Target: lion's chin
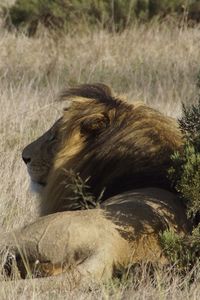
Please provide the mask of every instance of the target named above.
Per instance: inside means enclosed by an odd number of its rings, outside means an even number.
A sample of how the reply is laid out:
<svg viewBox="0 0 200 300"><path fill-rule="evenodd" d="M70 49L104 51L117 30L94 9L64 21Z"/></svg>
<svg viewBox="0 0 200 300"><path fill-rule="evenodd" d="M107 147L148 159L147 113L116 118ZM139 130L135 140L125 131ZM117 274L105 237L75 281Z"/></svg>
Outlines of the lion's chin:
<svg viewBox="0 0 200 300"><path fill-rule="evenodd" d="M36 182L32 180L31 180L30 184L30 188L31 192L40 194L40 192L41 194L43 190L45 186L45 185L44 183Z"/></svg>

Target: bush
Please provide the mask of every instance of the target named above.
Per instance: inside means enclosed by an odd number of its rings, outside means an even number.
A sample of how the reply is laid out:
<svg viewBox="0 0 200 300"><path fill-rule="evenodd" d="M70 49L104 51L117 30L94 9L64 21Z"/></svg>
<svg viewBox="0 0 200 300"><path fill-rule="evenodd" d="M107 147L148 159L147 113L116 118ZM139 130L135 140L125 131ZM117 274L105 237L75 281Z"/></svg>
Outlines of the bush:
<svg viewBox="0 0 200 300"><path fill-rule="evenodd" d="M106 0L25 0L18 0L8 9L3 8L6 19L5 23L8 28L14 27L19 30L25 30L30 35L35 34L39 23L50 29L60 29L69 31L73 29L79 29L86 24L90 26L99 26L113 30L121 30L133 23L135 20L144 21L150 20L155 16L164 17L170 14L182 14L186 11L191 11L191 17L195 14L195 20L196 18L198 2L197 0L191 0L189 5L185 5L189 2L185 0L117 0L112 1Z"/></svg>
<svg viewBox="0 0 200 300"><path fill-rule="evenodd" d="M189 270L196 264L199 263L200 251L200 121L200 98L196 105L193 105L188 108L183 105L183 115L179 122L180 127L185 137L185 143L181 152L177 152L172 155L172 166L169 170L169 176L172 181L172 184L181 198L185 202L188 218L191 219L193 227L191 234L181 237L169 231L165 232L161 235L161 243L165 253L173 264L177 266L179 271L185 274Z"/></svg>
<svg viewBox="0 0 200 300"><path fill-rule="evenodd" d="M111 1L105 0L100 1L98 0L30 0L17 0L15 4L9 8L8 13L4 9L4 14L10 16L6 18L6 25L10 28L13 26L18 29L27 31L29 35L35 34L39 23L50 29L60 29L68 31L75 28L79 28L85 24L92 26L102 26L112 29L114 23L116 26L116 30L126 26L128 22L135 17L135 13L134 9L136 0L128 1L119 0L114 2L114 7Z"/></svg>
<svg viewBox="0 0 200 300"><path fill-rule="evenodd" d="M200 225L193 230L191 235L189 235L182 237L178 236L178 235L171 231L165 231L161 236L161 244L163 248L164 252L178 272L184 275L188 273L188 271L191 271L194 266L198 264L199 264L200 256Z"/></svg>
<svg viewBox="0 0 200 300"><path fill-rule="evenodd" d="M185 137L185 142L182 153L174 153L171 158L172 158L172 166L169 170L169 176L175 188L180 195L186 203L188 216L194 219L198 215L200 214L200 121L200 99L196 105L192 105L190 108L186 108L183 104L183 117L179 121L180 126L183 133Z"/></svg>

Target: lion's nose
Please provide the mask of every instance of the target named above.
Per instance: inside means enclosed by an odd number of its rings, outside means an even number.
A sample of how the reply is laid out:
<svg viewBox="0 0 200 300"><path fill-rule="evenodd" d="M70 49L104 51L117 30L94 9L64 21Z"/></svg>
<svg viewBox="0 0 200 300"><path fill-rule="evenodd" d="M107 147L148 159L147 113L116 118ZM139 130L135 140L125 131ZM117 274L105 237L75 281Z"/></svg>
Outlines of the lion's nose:
<svg viewBox="0 0 200 300"><path fill-rule="evenodd" d="M31 162L31 158L26 156L23 154L22 153L22 158L26 165L27 164Z"/></svg>

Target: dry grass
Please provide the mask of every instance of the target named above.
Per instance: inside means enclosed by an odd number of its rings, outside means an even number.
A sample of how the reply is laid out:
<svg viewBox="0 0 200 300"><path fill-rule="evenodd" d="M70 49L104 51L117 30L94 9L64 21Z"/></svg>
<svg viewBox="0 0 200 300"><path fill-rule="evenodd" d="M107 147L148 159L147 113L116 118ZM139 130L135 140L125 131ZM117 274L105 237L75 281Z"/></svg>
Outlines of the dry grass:
<svg viewBox="0 0 200 300"><path fill-rule="evenodd" d="M182 102L194 101L198 92L196 85L196 79L200 71L200 30L196 28L174 28L170 26L159 26L153 23L150 27L136 26L119 35L111 34L102 31L98 32L89 31L79 36L72 35L51 37L41 28L40 36L33 39L7 32L0 27L0 162L1 194L0 210L2 231L9 230L23 225L34 219L37 215L37 198L28 191L29 180L24 166L21 159L21 152L24 146L46 130L58 117L62 109L61 104L53 102L60 89L69 85L86 82L104 82L112 86L116 92L125 94L130 101L141 99L169 115L176 117L180 115ZM185 281L181 281L176 277L166 279L163 274L159 274L159 283L156 288L150 281L144 282L136 289L131 284L127 290L125 283L121 285L112 283L94 289L90 292L81 290L77 291L71 290L63 280L53 278L39 282L35 280L19 282L6 282L1 284L0 299L25 299L29 298L44 299L78 299L109 299L131 299L196 299L200 299L200 286L197 279L190 288Z"/></svg>
<svg viewBox="0 0 200 300"><path fill-rule="evenodd" d="M137 300L145 299L164 300L196 300L200 299L199 268L196 272L196 276L194 281L190 283L191 278L191 274L184 278L181 277L174 274L172 270L168 272L158 271L155 272L154 277L150 276L145 266L143 266L143 272L139 274L139 281L136 272L134 277L131 277L121 281L115 279L107 283L101 284L92 284L89 286L74 280L74 278L67 275L40 279L35 279L1 282L0 297L2 300L13 299L41 299L39 300L48 299L56 300L59 299L84 299L93 300L98 299L103 300L108 299L117 300L121 299L126 300L132 299Z"/></svg>

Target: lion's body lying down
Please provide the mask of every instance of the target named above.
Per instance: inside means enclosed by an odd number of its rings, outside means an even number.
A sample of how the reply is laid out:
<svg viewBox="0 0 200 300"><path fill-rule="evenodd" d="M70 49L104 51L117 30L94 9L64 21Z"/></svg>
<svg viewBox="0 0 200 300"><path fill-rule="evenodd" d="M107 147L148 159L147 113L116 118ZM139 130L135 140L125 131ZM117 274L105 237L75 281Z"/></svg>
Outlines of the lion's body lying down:
<svg viewBox="0 0 200 300"><path fill-rule="evenodd" d="M188 230L184 209L178 199L171 193L162 189L152 188L137 190L129 192L110 198L106 204L102 209L96 209L76 211L70 211L53 214L39 218L36 222L27 226L21 230L15 232L15 239L12 232L5 240L0 241L5 245L9 239L8 247L17 243L17 247L11 247L10 251L14 253L25 252L24 256L28 259L30 268L35 276L44 276L55 275L65 272L77 272L82 276L88 276L92 279L97 280L105 280L111 278L114 272L128 267L129 263L135 263L140 261L166 263L166 259L162 252L159 239L159 233L167 229L171 229L178 233L183 234ZM21 259L18 264L22 277L26 276L27 271Z"/></svg>
<svg viewBox="0 0 200 300"><path fill-rule="evenodd" d="M121 100L114 97L106 85L86 85L65 92L63 96L65 100L71 98L71 104L60 119L44 135L23 150L23 159L26 164L32 181L44 187L41 196L41 218L17 232L13 239L13 233L2 240L3 245L8 245L15 254L24 253L32 271L36 268L42 276L61 273L75 269L83 275L89 275L96 279L109 279L115 270L128 266L128 264L142 260L162 263L165 259L162 253L159 241L159 233L166 229L170 229L183 234L188 230L187 222L183 204L171 193L157 187L170 187L166 176L170 161L171 153L180 150L182 145L182 135L175 121L144 105L130 105ZM17 255L18 267L24 277L25 273L23 260ZM87 197L85 197L81 186L86 180L89 187L86 189ZM101 201L97 210L94 200L98 198L101 193ZM83 210L83 202L85 207L94 208L90 210ZM147 189L139 190L133 190L138 187ZM75 177L70 174L78 175L79 180ZM155 188L146 188L153 185Z"/></svg>

